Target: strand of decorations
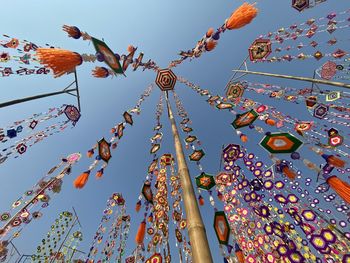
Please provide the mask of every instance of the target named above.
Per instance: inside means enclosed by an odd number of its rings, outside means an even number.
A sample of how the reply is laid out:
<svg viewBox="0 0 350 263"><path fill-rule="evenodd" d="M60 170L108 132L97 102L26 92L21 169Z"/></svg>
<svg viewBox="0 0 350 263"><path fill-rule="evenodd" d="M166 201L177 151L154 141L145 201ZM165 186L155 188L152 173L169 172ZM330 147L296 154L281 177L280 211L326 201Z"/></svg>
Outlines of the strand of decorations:
<svg viewBox="0 0 350 263"><path fill-rule="evenodd" d="M75 231L71 234L70 235L62 249L63 258L70 260L72 259L75 253L75 252L79 246L80 242L84 241L83 240L83 234L81 231L81 227L79 226L76 231Z"/></svg>
<svg viewBox="0 0 350 263"><path fill-rule="evenodd" d="M65 236L68 236L73 229L73 228L77 226L77 217L72 213L68 211L63 211L65 212L60 213L58 217L52 225L50 231L47 233L45 238L43 238L41 242L37 247L36 253L32 255L32 260L41 262L42 261L47 262L53 260L61 262L65 262L67 259L65 254L61 251L66 241Z"/></svg>
<svg viewBox="0 0 350 263"><path fill-rule="evenodd" d="M88 33L80 31L76 26L63 25L63 30L67 33L69 37L76 39L82 38L84 40L93 42L96 54L84 54L80 55L79 53L67 50L55 48L38 48L36 51L36 55L39 62L52 70L55 77L59 77L74 70L78 66L84 62L88 62L92 63L96 61L105 63L109 68L96 66L92 73L93 76L99 78L106 78L109 76L116 76L122 74L125 76L125 72L131 64L135 72L140 66L146 69L158 70L158 67L154 61L150 60L146 63L142 62L144 54L141 52L138 57L134 59L134 57L137 47L129 45L128 50L128 54L120 56L119 54L114 53L111 49L105 42L91 36Z"/></svg>
<svg viewBox="0 0 350 263"><path fill-rule="evenodd" d="M139 99L135 106L131 109L123 113L124 121L112 127L110 131L112 134L108 142L104 137L100 141L87 151L87 157L91 158L95 156L94 160L89 167L87 171L84 172L75 179L74 184L75 188L81 189L85 186L88 181L91 171L95 169L98 165L100 161L104 161L101 167L96 174L96 178L101 178L103 175L105 170L108 165L108 161L112 158L111 149L116 149L120 139L124 136L124 130L127 125L133 125L133 114L139 115L141 112L141 106L145 99L150 96L153 89L153 85L150 85L142 94ZM97 151L97 153L94 152Z"/></svg>
<svg viewBox="0 0 350 263"><path fill-rule="evenodd" d="M126 210L125 201L123 197L120 193L113 193L107 201L107 205L103 212L103 214L95 235L87 257L85 261L89 263L98 262L108 262L112 260L113 254L116 249L116 245L120 236L120 243L125 244L126 240L124 239L128 236L130 221L130 216L126 214ZM116 260L119 259L119 255L117 255L115 261L120 262ZM124 253L120 249L119 253Z"/></svg>
<svg viewBox="0 0 350 263"><path fill-rule="evenodd" d="M222 33L223 33L227 30L233 30L241 28L252 22L252 20L256 17L258 13L258 9L254 5L256 4L243 3L240 7L235 10L231 15L224 23L224 24L215 31L213 28L210 28L202 38L201 40L197 42L196 46L190 50L186 51L179 51L180 58L176 60L171 61L168 67L169 68L175 67L181 63L188 58L191 60L200 57L204 52L211 51L215 48Z"/></svg>
<svg viewBox="0 0 350 263"><path fill-rule="evenodd" d="M162 140L163 136L162 131L161 117L163 113L164 108L163 101L163 96L161 95L158 103L156 109L156 121L155 125L153 129L155 133L150 139L151 145L150 153L152 156L152 161L148 168L147 175L143 184L136 206L136 211L139 212L141 208L142 204L142 199L144 199L144 204L145 210L142 222L141 223L140 228L146 227L146 221L152 223L154 215L151 211L151 207L153 206L153 195L152 186L157 183L152 181L154 181L154 177L158 175L159 171L158 164L159 160L158 156L158 152L161 147ZM144 241L141 234L141 237L135 239L138 251L140 246L144 246Z"/></svg>
<svg viewBox="0 0 350 263"><path fill-rule="evenodd" d="M181 190L181 185L180 178L178 174L176 174L175 163L173 162L170 167L171 168L170 183L170 193L173 201L171 207L173 208L172 213L172 217L174 225L175 230L176 246L178 249L180 262L187 262L191 260L191 250L187 244L187 238L185 230L187 226L187 222L184 216Z"/></svg>
<svg viewBox="0 0 350 263"><path fill-rule="evenodd" d="M39 67L35 66L34 68L20 67L17 69L15 69L11 67L0 67L0 72L2 77L8 77L12 75L15 75L24 76L36 74L37 75L46 75L51 72L50 71L50 70L44 67Z"/></svg>
<svg viewBox="0 0 350 263"><path fill-rule="evenodd" d="M306 0L292 0L291 2L291 6L298 11L301 12L311 8L313 8L317 6L322 3L326 2L328 0L310 0L312 1Z"/></svg>
<svg viewBox="0 0 350 263"><path fill-rule="evenodd" d="M72 167L82 156L78 153L74 153L62 159L60 163L50 169L46 175L36 184L29 190L28 190L14 202L9 210L0 214L0 219L3 224L0 229L0 240L4 240L13 230L16 230L10 240L19 236L23 229L27 226L34 220L41 218L42 214L41 210L49 206L52 194L56 194L60 193L62 187L63 179L65 176L70 174ZM59 169L63 169L55 176L51 177L54 172ZM32 212L36 208L38 209Z"/></svg>
<svg viewBox="0 0 350 263"><path fill-rule="evenodd" d="M318 28L327 27L328 27L329 23L334 23L329 21L334 21L335 18L345 16L345 20L349 14L349 10L343 10L345 11L336 12L332 12L328 14L325 16L317 18L311 18L299 24L294 24L287 26L281 27L277 30L274 32L269 32L265 35L262 35L258 38L269 38L280 39L280 37L285 36L289 39L296 39L295 35L293 34L294 32L297 36L301 34L306 30L310 29L311 26L315 24ZM324 24L319 24L322 23Z"/></svg>
<svg viewBox="0 0 350 263"><path fill-rule="evenodd" d="M2 153L0 155L0 164L4 163L11 155L15 155L14 158L17 158L26 152L28 148L33 146L37 143L41 142L46 138L55 134L62 132L69 127L73 128L80 119L81 115L78 109L73 105L64 105L60 107L51 108L46 112L35 114L31 117L27 119L17 121L5 128L0 128L0 142L4 143L4 148L1 149ZM34 132L43 123L54 120L64 115L68 119L59 121L46 127L41 130ZM11 141L17 138L17 141L13 142ZM23 138L19 137L24 134Z"/></svg>
<svg viewBox="0 0 350 263"><path fill-rule="evenodd" d="M298 55L287 54L277 57L275 56L268 58L273 52L272 45L277 43L281 44L287 40L296 40L305 37L309 39L318 33L329 32L327 33L332 34L336 31L347 29L349 26L348 19L344 19L337 21L334 19L337 14L330 14L328 20L328 24L317 25L314 18L307 21L308 28L304 29L300 28L296 25L292 25L289 32L283 28L280 29L278 34L269 33L268 35L258 37L249 48L249 57L252 62L270 62L291 61L295 59L304 60L312 57L319 60L325 57L332 57L335 59L340 59L345 56L347 52L338 48L332 53L325 53L326 51L322 52L318 49L312 54L299 53ZM321 44L328 44L329 46L333 46L341 41L348 41L348 39L339 40L333 36L330 40L324 43L317 42L313 39L309 44L300 42L298 45L292 46L291 45L275 47L274 52L279 53L285 50L286 51L305 49L307 47L313 47L314 49L318 48ZM342 15L347 15L347 12L341 12ZM305 34L304 31L308 31Z"/></svg>

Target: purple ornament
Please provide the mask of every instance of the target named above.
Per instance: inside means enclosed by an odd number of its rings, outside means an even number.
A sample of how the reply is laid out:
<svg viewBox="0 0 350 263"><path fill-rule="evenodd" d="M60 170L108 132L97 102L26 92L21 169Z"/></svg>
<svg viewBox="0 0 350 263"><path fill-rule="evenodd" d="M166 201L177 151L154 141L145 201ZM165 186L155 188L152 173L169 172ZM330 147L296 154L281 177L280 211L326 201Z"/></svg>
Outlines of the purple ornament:
<svg viewBox="0 0 350 263"><path fill-rule="evenodd" d="M212 39L217 40L221 39L220 38L220 32L218 31L212 35Z"/></svg>
<svg viewBox="0 0 350 263"><path fill-rule="evenodd" d="M120 59L120 55L116 53L114 54L117 60L119 61Z"/></svg>
<svg viewBox="0 0 350 263"><path fill-rule="evenodd" d="M98 52L96 54L96 58L99 62L103 62L105 59L104 60L104 55L102 53Z"/></svg>
<svg viewBox="0 0 350 263"><path fill-rule="evenodd" d="M291 154L291 158L294 160L300 159L300 154L298 152L294 152Z"/></svg>
<svg viewBox="0 0 350 263"><path fill-rule="evenodd" d="M336 13L333 12L329 14L328 13L327 18L330 20L336 17Z"/></svg>

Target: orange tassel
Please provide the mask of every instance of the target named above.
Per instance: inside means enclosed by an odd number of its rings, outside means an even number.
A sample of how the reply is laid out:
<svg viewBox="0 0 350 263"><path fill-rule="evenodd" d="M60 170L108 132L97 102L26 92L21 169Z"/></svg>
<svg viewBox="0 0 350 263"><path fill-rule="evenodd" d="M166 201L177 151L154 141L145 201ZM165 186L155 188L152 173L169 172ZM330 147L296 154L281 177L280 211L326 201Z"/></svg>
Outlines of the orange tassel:
<svg viewBox="0 0 350 263"><path fill-rule="evenodd" d="M153 222L153 214L151 213L148 218L148 222L151 222L149 223Z"/></svg>
<svg viewBox="0 0 350 263"><path fill-rule="evenodd" d="M141 245L143 244L146 230L146 222L144 221L142 221L138 229L135 239L135 241L137 245Z"/></svg>
<svg viewBox="0 0 350 263"><path fill-rule="evenodd" d="M345 166L345 162L342 160L333 155L331 155L327 160L327 161L329 164L335 166L333 167L342 168Z"/></svg>
<svg viewBox="0 0 350 263"><path fill-rule="evenodd" d="M271 119L266 119L265 122L266 124L271 126L275 126L276 123L275 120Z"/></svg>
<svg viewBox="0 0 350 263"><path fill-rule="evenodd" d="M211 40L207 42L206 41L205 48L207 51L211 51L216 47L217 43L218 42L214 41Z"/></svg>
<svg viewBox="0 0 350 263"><path fill-rule="evenodd" d="M288 166L284 166L282 169L283 174L285 174L290 180L294 180L296 176L296 175L293 170L289 169L289 167Z"/></svg>
<svg viewBox="0 0 350 263"><path fill-rule="evenodd" d="M240 7L233 12L226 22L226 28L230 30L234 29L238 29L252 22L253 19L257 16L258 10L254 5L247 3L243 3Z"/></svg>
<svg viewBox="0 0 350 263"><path fill-rule="evenodd" d="M79 29L80 28L78 28L74 26L63 25L63 31L65 31L68 35L68 36L73 38L75 39L79 39L81 36L82 35Z"/></svg>
<svg viewBox="0 0 350 263"><path fill-rule="evenodd" d="M241 141L244 143L248 141L248 137L244 134L243 133L240 137Z"/></svg>
<svg viewBox="0 0 350 263"><path fill-rule="evenodd" d="M90 158L92 157L94 153L93 149L89 150L87 153L87 157Z"/></svg>
<svg viewBox="0 0 350 263"><path fill-rule="evenodd" d="M81 56L78 53L67 50L60 49L54 48L37 48L36 54L41 64L47 67L52 69L54 73L54 78L59 77L67 73L75 70L76 66L81 65L83 61Z"/></svg>
<svg viewBox="0 0 350 263"><path fill-rule="evenodd" d="M349 204L350 204L350 185L342 180L335 176L331 176L331 177L326 180L326 181L330 186L343 200Z"/></svg>
<svg viewBox="0 0 350 263"><path fill-rule="evenodd" d="M114 134L116 131L115 127L114 129L113 127L110 132L112 133L110 134Z"/></svg>
<svg viewBox="0 0 350 263"><path fill-rule="evenodd" d="M206 34L207 39L208 38L212 36L214 32L214 29L213 28L209 28Z"/></svg>
<svg viewBox="0 0 350 263"><path fill-rule="evenodd" d="M75 179L74 184L75 188L80 189L82 189L86 184L88 180L90 173L90 171L87 171L83 173Z"/></svg>
<svg viewBox="0 0 350 263"><path fill-rule="evenodd" d="M139 212L141 208L141 201L138 201L135 208L136 212Z"/></svg>
<svg viewBox="0 0 350 263"><path fill-rule="evenodd" d="M243 252L237 244L235 244L235 254L239 263L244 263L245 261Z"/></svg>
<svg viewBox="0 0 350 263"><path fill-rule="evenodd" d="M107 68L103 67L94 67L96 68L92 71L92 75L97 78L107 78L109 76L109 72Z"/></svg>
<svg viewBox="0 0 350 263"><path fill-rule="evenodd" d="M103 176L104 170L102 167L101 169L97 171L96 176L97 179L101 178Z"/></svg>

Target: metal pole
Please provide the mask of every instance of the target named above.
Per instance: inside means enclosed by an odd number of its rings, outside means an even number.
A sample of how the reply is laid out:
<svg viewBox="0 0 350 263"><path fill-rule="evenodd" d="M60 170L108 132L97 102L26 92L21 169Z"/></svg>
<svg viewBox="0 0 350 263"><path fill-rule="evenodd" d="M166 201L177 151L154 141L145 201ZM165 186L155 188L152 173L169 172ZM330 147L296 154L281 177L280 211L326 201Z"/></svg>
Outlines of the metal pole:
<svg viewBox="0 0 350 263"><path fill-rule="evenodd" d="M194 263L211 263L213 262L210 249L208 242L204 225L201 216L197 202L194 190L187 165L179 135L173 114L172 112L167 93L165 93L168 111L168 115L171 125L173 135L178 168L181 184L183 195L184 204L187 220L187 227L191 246L192 250L192 258Z"/></svg>
<svg viewBox="0 0 350 263"><path fill-rule="evenodd" d="M242 70L232 70L235 72L239 72L248 74L252 74L266 76L282 78L289 79L297 80L302 81L307 81L309 82L322 84L334 86L341 87L345 88L350 89L350 84L348 84L340 82L328 81L326 80L316 79L304 77L295 76L287 75L276 74L261 72L257 72Z"/></svg>
<svg viewBox="0 0 350 263"><path fill-rule="evenodd" d="M10 101L4 102L5 103L0 103L0 108L1 108L17 104L29 101L43 98L57 95L72 92L78 90L76 89L66 89L68 90L64 90L56 92L42 94L34 96L22 98L23 99L18 99Z"/></svg>

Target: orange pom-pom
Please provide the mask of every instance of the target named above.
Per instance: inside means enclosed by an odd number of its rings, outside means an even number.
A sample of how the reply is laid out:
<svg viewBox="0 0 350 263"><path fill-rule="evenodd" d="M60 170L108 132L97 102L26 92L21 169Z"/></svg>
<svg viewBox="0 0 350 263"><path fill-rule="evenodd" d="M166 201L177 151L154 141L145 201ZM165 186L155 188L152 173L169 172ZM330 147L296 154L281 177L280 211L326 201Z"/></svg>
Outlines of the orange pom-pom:
<svg viewBox="0 0 350 263"><path fill-rule="evenodd" d="M116 131L116 129L115 128L111 128L111 131L110 131L113 135Z"/></svg>
<svg viewBox="0 0 350 263"><path fill-rule="evenodd" d="M213 28L209 28L207 32L206 33L206 37L208 38L212 36L214 32L214 29Z"/></svg>
<svg viewBox="0 0 350 263"><path fill-rule="evenodd" d="M343 200L349 204L350 204L350 185L347 183L343 181L336 176L331 176L331 177L326 180L326 181L330 186Z"/></svg>
<svg viewBox="0 0 350 263"><path fill-rule="evenodd" d="M130 53L134 51L135 47L131 45L129 45L127 49L128 52Z"/></svg>
<svg viewBox="0 0 350 263"><path fill-rule="evenodd" d="M146 230L146 222L144 221L142 221L138 229L135 239L135 241L137 245L141 245L143 244Z"/></svg>
<svg viewBox="0 0 350 263"><path fill-rule="evenodd" d="M211 40L207 42L206 41L205 48L207 51L211 51L216 47L217 43L216 41Z"/></svg>
<svg viewBox="0 0 350 263"><path fill-rule="evenodd" d="M52 69L54 73L54 78L59 77L67 73L71 72L75 70L76 66L81 65L83 61L81 56L78 53L67 50L60 49L54 48L38 48L36 51L36 55L41 64L47 67Z"/></svg>
<svg viewBox="0 0 350 263"><path fill-rule="evenodd" d="M266 124L271 126L275 126L276 123L275 120L271 119L266 119L265 122Z"/></svg>
<svg viewBox="0 0 350 263"><path fill-rule="evenodd" d="M96 68L92 71L92 75L97 78L107 78L109 76L109 72L107 68L103 67L94 67Z"/></svg>
<svg viewBox="0 0 350 263"><path fill-rule="evenodd" d="M79 189L83 188L86 184L88 180L90 173L90 171L87 171L83 173L75 179L74 184L75 188Z"/></svg>
<svg viewBox="0 0 350 263"><path fill-rule="evenodd" d="M230 30L234 29L238 29L252 22L253 19L257 16L258 10L254 5L247 3L243 3L240 7L233 12L230 17L226 22L226 28Z"/></svg>

